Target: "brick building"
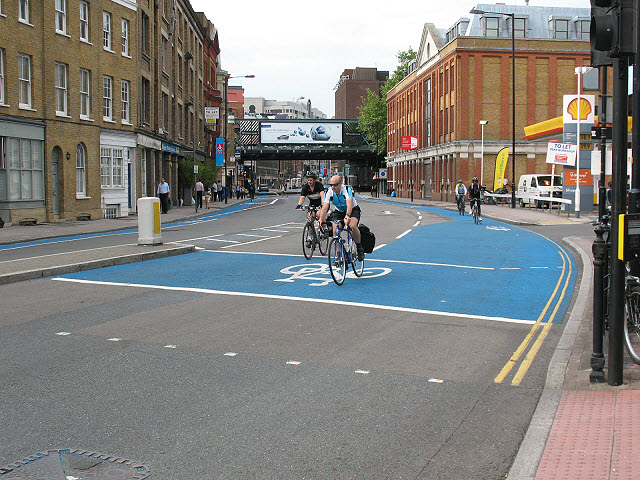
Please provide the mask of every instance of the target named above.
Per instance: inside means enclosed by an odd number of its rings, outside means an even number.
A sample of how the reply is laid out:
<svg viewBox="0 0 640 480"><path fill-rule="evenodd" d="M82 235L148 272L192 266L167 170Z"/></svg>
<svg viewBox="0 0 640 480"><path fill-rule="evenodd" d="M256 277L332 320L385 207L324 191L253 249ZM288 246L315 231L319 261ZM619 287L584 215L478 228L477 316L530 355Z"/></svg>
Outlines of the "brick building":
<svg viewBox="0 0 640 480"><path fill-rule="evenodd" d="M375 68L369 68L357 67L354 69L345 69L342 74L338 83L335 88L335 118L350 119L357 119L360 115L359 108L362 104L362 97L367 97L367 90L371 90L379 94L381 88L387 80L389 76L389 71L379 71Z"/></svg>
<svg viewBox="0 0 640 480"><path fill-rule="evenodd" d="M135 201L135 191L127 187L135 172L135 139L134 126L137 122L136 23L137 6L135 0L94 0L43 2L20 0L15 2L2 2L0 8L0 216L13 223L28 221L53 221L58 219L101 218L109 204L126 214L131 200Z"/></svg>
<svg viewBox="0 0 640 480"><path fill-rule="evenodd" d="M577 83L574 68L590 64L589 26L591 9L482 4L476 7L486 13L461 18L442 36L434 24L425 24L417 59L409 74L387 95L388 113L388 127L387 160L389 184L400 196L409 197L412 189L415 197L442 200L453 200L453 187L459 178L468 184L473 176L481 176L480 166L484 164L484 182L491 190L497 152L504 147L511 148L512 116L512 28L515 28L516 74L515 98L516 108L516 182L521 174L551 172L551 166L546 161L547 142L522 141L523 127L562 115L563 95L576 93ZM401 136L418 136L418 149L402 151ZM481 158L481 120L489 120L484 127L484 163ZM512 172L510 156L506 172ZM515 21L503 13L513 13Z"/></svg>

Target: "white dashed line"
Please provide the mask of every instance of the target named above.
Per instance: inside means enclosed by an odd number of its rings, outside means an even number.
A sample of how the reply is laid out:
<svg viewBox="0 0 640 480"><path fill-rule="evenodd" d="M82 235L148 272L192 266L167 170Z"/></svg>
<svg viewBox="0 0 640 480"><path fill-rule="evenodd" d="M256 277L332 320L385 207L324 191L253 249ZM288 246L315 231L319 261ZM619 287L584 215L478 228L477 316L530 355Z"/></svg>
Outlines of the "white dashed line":
<svg viewBox="0 0 640 480"><path fill-rule="evenodd" d="M122 340L121 338L114 337L112 338L107 339L107 341L118 342Z"/></svg>
<svg viewBox="0 0 640 480"><path fill-rule="evenodd" d="M371 371L363 370L355 370L355 372L353 373L360 374L369 374L370 372Z"/></svg>
<svg viewBox="0 0 640 480"><path fill-rule="evenodd" d="M246 245L254 243L272 239L280 238L283 236L281 235L277 235L279 236L268 237L255 240L246 242L238 243L221 247L222 249L239 246Z"/></svg>
<svg viewBox="0 0 640 480"><path fill-rule="evenodd" d="M421 222L419 221L418 221L412 226L416 227L419 226Z"/></svg>
<svg viewBox="0 0 640 480"><path fill-rule="evenodd" d="M237 355L237 353L233 352L228 352L223 355L226 356L233 357Z"/></svg>
<svg viewBox="0 0 640 480"><path fill-rule="evenodd" d="M431 377L428 381L428 382L433 383L443 383L444 381L440 379L432 378Z"/></svg>
<svg viewBox="0 0 640 480"><path fill-rule="evenodd" d="M403 237L412 231L410 230L408 230L396 237L394 238L399 239Z"/></svg>
<svg viewBox="0 0 640 480"><path fill-rule="evenodd" d="M286 364L289 365L299 365L302 363L299 361L287 361Z"/></svg>
<svg viewBox="0 0 640 480"><path fill-rule="evenodd" d="M56 335L63 336L67 336L72 334L69 332L57 332Z"/></svg>
<svg viewBox="0 0 640 480"><path fill-rule="evenodd" d="M177 345L165 345L164 348L175 349L177 348Z"/></svg>

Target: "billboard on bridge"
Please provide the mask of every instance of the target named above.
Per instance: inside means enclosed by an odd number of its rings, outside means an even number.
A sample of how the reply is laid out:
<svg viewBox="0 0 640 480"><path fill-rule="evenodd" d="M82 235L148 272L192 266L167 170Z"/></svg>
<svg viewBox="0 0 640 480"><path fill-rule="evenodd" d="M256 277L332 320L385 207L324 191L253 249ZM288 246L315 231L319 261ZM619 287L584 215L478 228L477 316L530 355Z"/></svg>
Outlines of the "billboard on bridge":
<svg viewBox="0 0 640 480"><path fill-rule="evenodd" d="M315 123L277 122L264 122L260 124L260 143L267 144L343 144L343 123L319 122Z"/></svg>

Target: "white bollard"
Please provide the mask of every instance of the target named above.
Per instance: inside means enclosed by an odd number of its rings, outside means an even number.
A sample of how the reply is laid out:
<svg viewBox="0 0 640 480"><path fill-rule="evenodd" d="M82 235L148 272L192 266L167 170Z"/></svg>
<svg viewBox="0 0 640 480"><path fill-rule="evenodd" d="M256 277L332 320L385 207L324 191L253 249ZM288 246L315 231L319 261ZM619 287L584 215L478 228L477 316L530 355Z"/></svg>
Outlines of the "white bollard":
<svg viewBox="0 0 640 480"><path fill-rule="evenodd" d="M160 199L156 197L142 197L137 200L138 208L138 231L139 229L138 245L154 245L163 243L161 232Z"/></svg>

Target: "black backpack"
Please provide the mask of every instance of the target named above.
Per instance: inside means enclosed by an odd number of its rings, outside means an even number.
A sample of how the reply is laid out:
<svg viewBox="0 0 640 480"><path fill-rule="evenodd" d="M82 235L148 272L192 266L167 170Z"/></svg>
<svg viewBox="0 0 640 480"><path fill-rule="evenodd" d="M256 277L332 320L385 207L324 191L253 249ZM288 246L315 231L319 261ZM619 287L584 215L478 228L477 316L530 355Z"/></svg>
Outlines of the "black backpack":
<svg viewBox="0 0 640 480"><path fill-rule="evenodd" d="M361 244L363 248L365 253L369 254L373 252L375 245L375 236L367 226L361 223L358 227L360 231L361 237Z"/></svg>

